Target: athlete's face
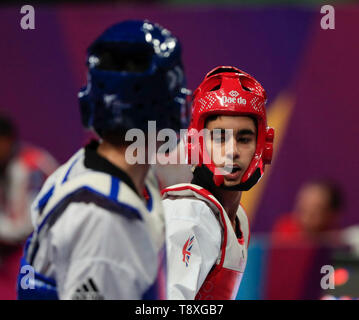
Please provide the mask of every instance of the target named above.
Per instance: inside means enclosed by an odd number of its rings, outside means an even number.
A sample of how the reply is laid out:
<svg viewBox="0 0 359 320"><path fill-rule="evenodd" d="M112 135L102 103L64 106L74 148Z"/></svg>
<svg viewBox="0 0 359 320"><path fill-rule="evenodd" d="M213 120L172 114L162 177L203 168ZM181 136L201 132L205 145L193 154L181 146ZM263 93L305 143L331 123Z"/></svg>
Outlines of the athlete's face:
<svg viewBox="0 0 359 320"><path fill-rule="evenodd" d="M211 158L216 166L224 175L224 185L228 187L238 185L240 182L244 173L247 169L254 155L256 147L256 126L254 121L252 118L244 116L218 116L218 117L207 122L206 127L209 131L210 135L205 137L205 142L207 150L210 150Z"/></svg>
<svg viewBox="0 0 359 320"><path fill-rule="evenodd" d="M296 211L297 218L304 230L314 233L324 231L330 226L335 215L330 207L330 196L327 190L323 186L312 184L314 185L309 184L301 188L296 200L295 213Z"/></svg>

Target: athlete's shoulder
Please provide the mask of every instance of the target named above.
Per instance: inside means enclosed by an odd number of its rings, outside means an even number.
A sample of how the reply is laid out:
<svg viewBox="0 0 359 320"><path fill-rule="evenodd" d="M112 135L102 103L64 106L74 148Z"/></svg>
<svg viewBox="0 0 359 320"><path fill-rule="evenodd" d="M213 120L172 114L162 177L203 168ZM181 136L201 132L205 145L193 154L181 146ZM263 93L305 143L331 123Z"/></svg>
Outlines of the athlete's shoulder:
<svg viewBox="0 0 359 320"><path fill-rule="evenodd" d="M166 188L162 190L162 196L164 200L169 199L174 200L178 200L182 198L188 198L199 201L205 204L213 212L217 215L224 210L219 202L209 191L202 187L194 184L186 183L182 183L184 184L179 184Z"/></svg>
<svg viewBox="0 0 359 320"><path fill-rule="evenodd" d="M69 164L72 164L74 158L76 158L83 154L83 149L80 149L66 162L58 167L57 168L57 169L50 174L45 181L39 193L34 202L35 203L37 202L39 198L40 198L49 191L52 187L52 186L58 182L60 178L65 176L65 171L68 170Z"/></svg>
<svg viewBox="0 0 359 320"><path fill-rule="evenodd" d="M169 197L163 200L163 204L166 226L166 235L167 241L171 242L184 241L183 237L188 237L188 233L195 235L196 239L201 242L206 238L205 242L208 243L208 238L211 238L218 248L216 250L219 248L221 241L221 236L222 228L218 219L218 216L205 201L204 201L194 196L192 197Z"/></svg>
<svg viewBox="0 0 359 320"><path fill-rule="evenodd" d="M185 194L190 193L193 191L195 192L206 191L205 189L197 185L189 183L180 183L164 188L161 192L163 196L164 196L172 194Z"/></svg>
<svg viewBox="0 0 359 320"><path fill-rule="evenodd" d="M180 205L180 203L187 203L187 205L192 204L195 206L205 206L206 201L203 201L204 197L201 195L209 193L205 189L196 185L188 183L182 183L171 186L167 187L161 190L162 197L163 201L170 200L177 205Z"/></svg>
<svg viewBox="0 0 359 320"><path fill-rule="evenodd" d="M43 188L33 204L32 209L34 216L42 216L41 220L55 212L63 211L70 203L79 202L87 204L91 203L106 210L124 215L130 218L135 218L142 219L141 213L146 209L139 197L127 184L120 179L107 173L93 170L86 168L84 164L84 150L81 149L68 161L57 170L46 182ZM35 224L39 224L39 219L37 219Z"/></svg>
<svg viewBox="0 0 359 320"><path fill-rule="evenodd" d="M212 224L217 224L217 219L214 211L210 208L206 202L193 196L194 197L178 197L174 198L170 197L167 198L162 201L163 206L165 215L165 219L167 224L171 221L176 221L180 220L185 221L192 222L196 225L203 225L203 222L209 222Z"/></svg>

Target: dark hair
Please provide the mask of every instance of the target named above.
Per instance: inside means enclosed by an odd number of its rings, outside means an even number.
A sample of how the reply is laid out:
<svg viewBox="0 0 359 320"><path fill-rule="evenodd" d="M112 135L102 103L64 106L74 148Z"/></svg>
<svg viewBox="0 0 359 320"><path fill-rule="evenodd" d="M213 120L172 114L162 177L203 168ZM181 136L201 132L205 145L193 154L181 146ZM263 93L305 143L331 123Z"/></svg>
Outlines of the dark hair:
<svg viewBox="0 0 359 320"><path fill-rule="evenodd" d="M205 119L204 128L207 126L208 122L216 120L219 116L222 116L219 114L217 115L213 115L209 116Z"/></svg>
<svg viewBox="0 0 359 320"><path fill-rule="evenodd" d="M205 120L204 127L205 129L206 127L208 123L208 122L216 120L217 118L221 116L226 116L223 114L214 114L216 115L212 115L208 116ZM250 115L242 115L250 118L251 118L254 122L256 129L256 133L258 137L258 123L256 118Z"/></svg>
<svg viewBox="0 0 359 320"><path fill-rule="evenodd" d="M17 132L16 128L14 124L10 118L4 115L0 114L0 136L3 137L7 137L16 138L17 136Z"/></svg>
<svg viewBox="0 0 359 320"><path fill-rule="evenodd" d="M327 191L329 198L329 206L331 210L335 211L339 211L344 206L344 202L342 190L339 185L335 181L328 179L315 179L317 180L312 180L307 182L306 185L311 185L318 186L323 188Z"/></svg>
<svg viewBox="0 0 359 320"><path fill-rule="evenodd" d="M133 142L126 142L125 139L127 129L126 129L122 127L116 127L116 128L109 130L104 131L101 136L102 136L103 140L104 140L115 146L126 146L132 143Z"/></svg>

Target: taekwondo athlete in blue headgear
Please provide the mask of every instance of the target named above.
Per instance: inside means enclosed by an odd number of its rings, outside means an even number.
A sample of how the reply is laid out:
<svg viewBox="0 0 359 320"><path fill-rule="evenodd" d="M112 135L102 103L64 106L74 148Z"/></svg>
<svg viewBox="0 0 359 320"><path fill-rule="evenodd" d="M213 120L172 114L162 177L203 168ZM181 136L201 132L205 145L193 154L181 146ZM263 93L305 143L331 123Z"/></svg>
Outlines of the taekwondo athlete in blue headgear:
<svg viewBox="0 0 359 320"><path fill-rule="evenodd" d="M125 152L127 145L124 135L128 129L135 128L145 130L149 121L156 121L157 128L171 128L177 131L187 126L187 94L179 41L166 29L148 21L125 21L109 28L90 45L87 52L88 77L86 86L80 90L79 95L82 122L85 127L93 129L100 137L100 141L94 141L78 151L47 180L32 206L34 230L25 247L17 288L19 299L157 299L165 296L159 285L161 264L158 259L164 243L164 222L159 191L147 164L130 164L126 161Z"/></svg>

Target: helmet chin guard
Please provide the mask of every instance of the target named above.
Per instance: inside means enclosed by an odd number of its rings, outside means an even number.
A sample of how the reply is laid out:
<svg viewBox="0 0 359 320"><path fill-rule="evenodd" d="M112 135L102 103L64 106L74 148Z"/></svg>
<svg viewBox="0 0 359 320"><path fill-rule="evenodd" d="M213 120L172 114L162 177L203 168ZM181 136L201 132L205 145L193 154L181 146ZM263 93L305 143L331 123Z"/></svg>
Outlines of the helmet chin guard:
<svg viewBox="0 0 359 320"><path fill-rule="evenodd" d="M197 172L206 173L211 176L214 186L221 187L231 190L240 190L247 191L257 183L263 175L264 171L264 166L271 163L273 151L274 129L267 126L265 106L266 100L266 92L259 82L247 73L230 66L221 66L214 69L208 73L203 81L195 91L192 106L192 117L188 132L187 143L188 163L199 166ZM199 134L204 128L206 119L213 115L244 116L248 116L256 120L257 130L257 141L254 155L247 169L242 176L241 181L237 186L229 187L224 187L224 175L216 170L216 166L210 157L205 147L203 135Z"/></svg>

